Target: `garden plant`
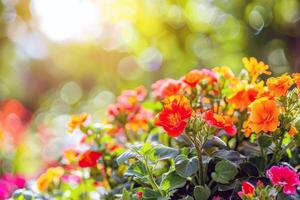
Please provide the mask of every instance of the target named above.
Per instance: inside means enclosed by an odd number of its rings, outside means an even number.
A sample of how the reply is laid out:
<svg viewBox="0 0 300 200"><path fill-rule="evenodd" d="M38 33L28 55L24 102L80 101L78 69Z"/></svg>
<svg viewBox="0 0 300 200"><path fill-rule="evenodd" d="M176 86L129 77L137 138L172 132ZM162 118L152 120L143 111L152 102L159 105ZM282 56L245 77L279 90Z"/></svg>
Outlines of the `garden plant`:
<svg viewBox="0 0 300 200"><path fill-rule="evenodd" d="M14 192L12 199L66 199L75 200L79 199L128 200L209 200L293 200L300 199L300 182L298 170L300 166L300 73L284 74L273 78L268 65L252 57L242 59L245 68L236 76L230 68L225 66L208 69L195 69L185 74L178 80L168 78L156 81L149 92L142 86L122 92L114 104L107 108L107 120L98 122L86 113L73 116L68 125L68 134L83 136L77 148L71 148L64 151L57 165L51 167L39 176L32 185Z"/></svg>

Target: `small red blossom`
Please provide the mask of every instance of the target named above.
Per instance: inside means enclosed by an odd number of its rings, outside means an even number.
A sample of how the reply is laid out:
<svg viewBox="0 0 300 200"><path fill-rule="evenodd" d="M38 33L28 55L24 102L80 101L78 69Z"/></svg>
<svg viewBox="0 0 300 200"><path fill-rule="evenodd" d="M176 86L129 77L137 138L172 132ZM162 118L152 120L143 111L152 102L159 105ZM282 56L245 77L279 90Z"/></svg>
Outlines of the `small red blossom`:
<svg viewBox="0 0 300 200"><path fill-rule="evenodd" d="M267 170L266 175L271 181L273 185L278 186L282 186L283 188L283 192L289 195L291 194L295 194L296 192L296 187L300 185L299 174L294 170L286 166L274 166Z"/></svg>
<svg viewBox="0 0 300 200"><path fill-rule="evenodd" d="M169 97L164 100L165 104L162 111L159 113L155 119L155 125L158 126L162 126L164 130L168 133L168 135L172 137L176 137L180 135L184 130L187 124L188 119L190 118L192 113L192 109L190 105L190 101L184 96L182 95L175 95Z"/></svg>
<svg viewBox="0 0 300 200"><path fill-rule="evenodd" d="M101 156L102 158L102 154L96 151L89 150L85 152L80 156L79 162L78 160L78 165L83 168L90 167L95 167L97 165L97 161Z"/></svg>
<svg viewBox="0 0 300 200"><path fill-rule="evenodd" d="M142 200L143 192L137 192L137 195L140 200L141 198Z"/></svg>
<svg viewBox="0 0 300 200"><path fill-rule="evenodd" d="M222 129L230 136L234 136L236 133L236 128L233 123L231 119L227 116L223 116L218 114L216 114L211 110L207 110L209 111L204 112L202 116L205 121L210 125L216 127L220 129Z"/></svg>
<svg viewBox="0 0 300 200"><path fill-rule="evenodd" d="M251 183L247 182L243 182L242 185L242 191L238 192L238 194L241 198L245 196L247 197L251 197L253 196L255 192L255 188Z"/></svg>

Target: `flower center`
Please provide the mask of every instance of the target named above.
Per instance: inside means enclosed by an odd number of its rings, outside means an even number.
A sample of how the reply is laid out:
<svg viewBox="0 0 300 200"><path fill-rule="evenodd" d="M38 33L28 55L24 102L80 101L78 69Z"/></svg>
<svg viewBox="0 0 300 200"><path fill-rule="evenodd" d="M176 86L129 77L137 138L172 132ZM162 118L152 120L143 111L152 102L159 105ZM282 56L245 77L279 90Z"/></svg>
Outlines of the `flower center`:
<svg viewBox="0 0 300 200"><path fill-rule="evenodd" d="M168 118L170 125L175 126L180 120L180 115L177 113L173 113L175 114L170 114L168 117Z"/></svg>

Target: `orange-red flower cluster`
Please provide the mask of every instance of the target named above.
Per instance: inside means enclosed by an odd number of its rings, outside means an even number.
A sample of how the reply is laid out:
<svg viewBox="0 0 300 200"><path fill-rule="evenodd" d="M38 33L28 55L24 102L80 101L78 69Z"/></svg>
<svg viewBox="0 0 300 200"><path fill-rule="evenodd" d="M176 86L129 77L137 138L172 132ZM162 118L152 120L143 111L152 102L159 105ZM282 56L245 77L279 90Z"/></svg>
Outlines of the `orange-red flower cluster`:
<svg viewBox="0 0 300 200"><path fill-rule="evenodd" d="M192 88L197 86L201 81L205 79L205 81L206 79L208 84L212 84L217 81L217 78L215 73L209 70L205 69L201 70L193 70L189 72L184 76L183 75L182 81L189 86L192 87Z"/></svg>
<svg viewBox="0 0 300 200"><path fill-rule="evenodd" d="M114 121L117 122L117 126L118 126L116 131L119 132L118 130L126 128L131 130L136 131L141 129L146 130L148 129L148 120L153 116L151 111L146 109L142 107L140 103L143 101L147 94L147 92L145 88L141 86L133 90L129 90L123 91L121 95L118 98L116 103L112 105L109 106L108 110L108 114L110 118L110 121Z"/></svg>
<svg viewBox="0 0 300 200"><path fill-rule="evenodd" d="M172 79L171 79L167 78L169 79L164 79L156 81L154 84L152 84L153 95L157 98L161 99L168 96L179 94L180 91L182 87L182 83L179 81Z"/></svg>
<svg viewBox="0 0 300 200"><path fill-rule="evenodd" d="M210 125L215 127L219 129L223 129L228 135L233 136L236 134L236 128L233 123L231 118L227 116L223 116L218 114L216 114L211 110L207 110L209 111L204 112L202 116L205 121Z"/></svg>
<svg viewBox="0 0 300 200"><path fill-rule="evenodd" d="M163 110L156 116L155 121L155 125L158 126L162 126L165 131L172 137L176 137L178 136L184 131L187 124L188 120L191 116L192 112L192 109L190 105L190 102L185 96L181 95L174 95L164 99L164 103Z"/></svg>

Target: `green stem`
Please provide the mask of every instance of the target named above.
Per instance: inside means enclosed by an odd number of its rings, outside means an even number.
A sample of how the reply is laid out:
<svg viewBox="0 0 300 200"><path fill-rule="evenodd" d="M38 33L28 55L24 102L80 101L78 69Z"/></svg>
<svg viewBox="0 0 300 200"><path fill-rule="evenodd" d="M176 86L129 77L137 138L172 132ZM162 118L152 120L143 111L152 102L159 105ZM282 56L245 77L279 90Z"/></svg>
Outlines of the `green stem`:
<svg viewBox="0 0 300 200"><path fill-rule="evenodd" d="M144 157L145 164L148 175L148 179L153 189L161 194L161 196L164 196L163 192L159 189L159 187L156 182L152 174L152 172L149 167L148 164L147 159L148 158Z"/></svg>
<svg viewBox="0 0 300 200"><path fill-rule="evenodd" d="M197 154L199 162L198 161L199 165L199 181L200 185L204 186L205 182L204 181L203 168L202 153L201 148L202 150L202 144L199 144L196 140L196 138L194 138L194 145L197 151Z"/></svg>

